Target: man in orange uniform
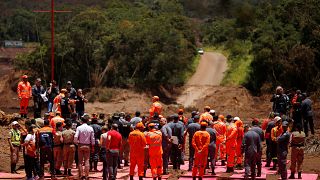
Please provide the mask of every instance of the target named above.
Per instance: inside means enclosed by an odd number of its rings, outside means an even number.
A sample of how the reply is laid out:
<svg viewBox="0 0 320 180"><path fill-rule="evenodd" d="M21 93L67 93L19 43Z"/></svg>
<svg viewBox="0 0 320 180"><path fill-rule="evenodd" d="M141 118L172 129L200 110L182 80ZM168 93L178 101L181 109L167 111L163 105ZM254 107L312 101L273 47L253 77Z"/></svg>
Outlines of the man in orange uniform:
<svg viewBox="0 0 320 180"><path fill-rule="evenodd" d="M208 122L211 122L213 119L212 115L210 113L210 107L209 106L205 106L204 111L205 112L200 115L200 120L199 121L200 123L204 120Z"/></svg>
<svg viewBox="0 0 320 180"><path fill-rule="evenodd" d="M236 164L236 168L241 169L242 169L243 153L242 155L241 149L242 141L244 137L244 131L242 119L241 121L239 117L235 117L234 120L234 124L236 125L237 129L237 138L236 155L236 159L237 157Z"/></svg>
<svg viewBox="0 0 320 180"><path fill-rule="evenodd" d="M56 128L56 123L61 122L62 126L62 127L66 124L64 123L65 121L61 116L61 112L59 111L57 111L56 114L57 115L50 120L50 126L54 129L54 133Z"/></svg>
<svg viewBox="0 0 320 180"><path fill-rule="evenodd" d="M217 139L216 144L216 161L218 158L218 153L220 150L220 155L221 165L224 166L225 164L225 159L226 157L225 152L225 148L226 130L226 126L224 122L224 117L223 115L219 115L219 117L217 121L214 121L213 126L217 133L216 135Z"/></svg>
<svg viewBox="0 0 320 180"><path fill-rule="evenodd" d="M163 154L162 145L162 135L161 131L155 129L155 125L154 123L150 123L148 126L149 128L149 132L146 133L146 141L148 146L149 144L149 158L151 169L153 179L156 180L158 176L158 180L161 180L161 175L163 171L163 167L162 152Z"/></svg>
<svg viewBox="0 0 320 180"><path fill-rule="evenodd" d="M226 131L226 145L227 163L227 171L225 172L229 173L234 172L234 164L236 151L237 141L237 129L236 125L232 122L233 120L232 116L230 115L227 116Z"/></svg>
<svg viewBox="0 0 320 180"><path fill-rule="evenodd" d="M142 122L140 122L136 124L135 130L130 133L128 138L128 142L130 146L130 171L129 176L130 174L130 180L133 180L134 172L136 165L138 166L138 172L139 180L142 180L144 175L144 153L141 152L143 152L146 145L146 140L145 136L143 132L144 128L145 128Z"/></svg>
<svg viewBox="0 0 320 180"><path fill-rule="evenodd" d="M183 124L186 124L188 120L183 114L184 114L184 110L183 109L179 109L178 111L179 121L183 122Z"/></svg>
<svg viewBox="0 0 320 180"><path fill-rule="evenodd" d="M208 123L205 121L204 121L200 123L201 127L200 131L197 131L194 135L192 139L192 146L193 146L195 150L195 153L194 157L195 161L192 171L192 176L194 180L196 179L196 176L199 169L199 180L202 180L207 162L208 153L208 149L210 142L210 135L206 130Z"/></svg>
<svg viewBox="0 0 320 180"><path fill-rule="evenodd" d="M60 102L61 104L61 99L65 97L65 93L68 91L65 89L61 89L60 94L55 97L53 102L54 104L53 112L60 111L61 113L61 109Z"/></svg>
<svg viewBox="0 0 320 180"><path fill-rule="evenodd" d="M283 131L282 126L282 120L278 115L276 118L275 116L276 123L275 121L275 126L271 131L271 137L272 143L271 154L273 163L273 167L269 170L277 170L276 166L278 162L277 155L277 139L281 134L282 136Z"/></svg>
<svg viewBox="0 0 320 180"><path fill-rule="evenodd" d="M22 81L18 83L17 91L19 99L20 99L20 114L22 118L27 118L27 110L29 102L29 99L32 98L32 92L30 83L28 81L28 77L27 75L23 75L22 77Z"/></svg>
<svg viewBox="0 0 320 180"><path fill-rule="evenodd" d="M159 101L159 97L157 96L153 96L152 101L153 103L150 109L149 108L150 117L153 117L156 112L159 116L160 115L162 110L162 106L160 102Z"/></svg>

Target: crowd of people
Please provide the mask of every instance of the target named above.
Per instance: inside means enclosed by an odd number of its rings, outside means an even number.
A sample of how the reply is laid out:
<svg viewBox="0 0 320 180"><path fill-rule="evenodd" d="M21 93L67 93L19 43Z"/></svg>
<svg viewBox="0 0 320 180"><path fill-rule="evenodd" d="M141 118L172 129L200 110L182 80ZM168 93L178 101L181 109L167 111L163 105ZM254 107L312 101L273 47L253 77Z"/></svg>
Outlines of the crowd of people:
<svg viewBox="0 0 320 180"><path fill-rule="evenodd" d="M17 121L13 121L8 140L11 151L11 173L16 173L16 165L18 161L20 148L23 147L24 159L28 164L25 168L27 179L33 179L44 178L44 166L48 161L50 165L50 172L52 176L59 175L72 176L71 169L74 162L79 170L79 179L88 179L89 171L102 171L103 179L116 179L118 170L126 166L130 166L129 174L130 180L134 178L136 165L139 179L144 179L146 171L150 167L153 179L161 179L162 175L169 174L168 166L171 162L174 170L179 170L184 161L185 152L189 150L189 166L188 171L192 171L192 177L201 179L207 172L216 175L215 166L226 166L226 172L233 173L235 169L245 169L244 179L261 177L263 142L266 142L266 166L280 174L282 179L287 179L287 154L291 146L291 174L289 178L295 178L295 172L299 173L297 178L301 179L305 140L308 135L308 124L314 135L312 102L306 95L298 90L293 96L288 96L283 93L282 87L277 87L276 94L272 96L273 111L266 120L251 119L247 125L238 117L230 115L220 115L208 106L205 106L202 113L193 110L190 117L186 117L183 109L178 109L176 114L164 117L160 100L158 96L153 97L148 116L142 116L138 110L133 117L128 113L120 112L108 117L103 114L85 114L84 103L87 102L80 88L77 92L68 81L66 88L59 91L54 81L46 91L41 85L41 80L37 79L35 85L31 87L26 76L22 76L23 81L18 84L18 95L21 100L20 105L20 113L22 118L26 118L28 101L32 96L35 101L34 118L25 121L25 128L19 125ZM46 101L48 105L48 112L41 117L41 105ZM103 169L98 169L98 161L103 161ZM64 172L59 171L63 166Z"/></svg>

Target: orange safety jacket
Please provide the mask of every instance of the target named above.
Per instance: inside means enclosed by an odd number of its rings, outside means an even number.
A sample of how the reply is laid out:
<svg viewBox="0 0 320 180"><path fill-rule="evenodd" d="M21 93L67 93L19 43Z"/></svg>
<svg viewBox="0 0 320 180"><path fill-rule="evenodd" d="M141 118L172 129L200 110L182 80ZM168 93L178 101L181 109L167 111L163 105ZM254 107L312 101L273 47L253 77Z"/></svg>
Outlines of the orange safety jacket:
<svg viewBox="0 0 320 180"><path fill-rule="evenodd" d="M153 117L155 113L159 113L157 114L160 115L162 111L162 106L160 102L156 101L157 102L154 102L149 110L150 116L151 117Z"/></svg>
<svg viewBox="0 0 320 180"><path fill-rule="evenodd" d="M22 81L18 83L17 91L19 98L28 98L32 97L32 92L30 83L28 82L26 82L26 83Z"/></svg>
<svg viewBox="0 0 320 180"><path fill-rule="evenodd" d="M213 119L212 115L208 112L205 112L200 115L199 123L200 123L204 120L208 122L213 120Z"/></svg>
<svg viewBox="0 0 320 180"><path fill-rule="evenodd" d="M271 133L271 140L276 142L277 141L277 137L279 137L283 132L282 126L278 127L277 125L276 127L272 128Z"/></svg>
<svg viewBox="0 0 320 180"><path fill-rule="evenodd" d="M141 152L143 152L147 142L146 143L146 139L144 133L138 130L135 130L130 133L128 138L128 142L130 146L130 155L135 156L139 156L140 154L143 158L144 157L144 153Z"/></svg>
<svg viewBox="0 0 320 180"><path fill-rule="evenodd" d="M195 151L196 152L200 151L203 152L208 151L208 147L210 143L210 134L206 131L197 131L194 135L192 139L192 146L194 147Z"/></svg>
<svg viewBox="0 0 320 180"><path fill-rule="evenodd" d="M234 123L230 123L226 125L226 143L235 143L237 139L238 135L237 130L237 128Z"/></svg>
<svg viewBox="0 0 320 180"><path fill-rule="evenodd" d="M146 141L149 146L149 155L151 156L155 156L162 155L163 152L162 147L162 135L161 131L153 129L146 133Z"/></svg>
<svg viewBox="0 0 320 180"><path fill-rule="evenodd" d="M62 118L62 117L58 115L54 117L50 120L50 124L51 126L55 131L56 125L56 123L61 122L63 127L65 125L64 121L65 122L64 118Z"/></svg>
<svg viewBox="0 0 320 180"><path fill-rule="evenodd" d="M217 142L215 143L219 144L225 141L226 137L226 124L220 120L216 121L215 121L213 125L213 128L216 130L217 134L216 133L217 137Z"/></svg>

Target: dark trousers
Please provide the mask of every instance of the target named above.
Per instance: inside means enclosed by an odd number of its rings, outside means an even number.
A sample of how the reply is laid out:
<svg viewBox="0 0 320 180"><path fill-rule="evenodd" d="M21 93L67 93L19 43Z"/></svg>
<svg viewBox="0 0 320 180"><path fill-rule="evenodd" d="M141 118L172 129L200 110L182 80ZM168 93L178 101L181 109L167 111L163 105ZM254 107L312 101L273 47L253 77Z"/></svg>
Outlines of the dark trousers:
<svg viewBox="0 0 320 180"><path fill-rule="evenodd" d="M195 150L192 145L193 144L189 143L189 170L192 170L194 162L194 158Z"/></svg>
<svg viewBox="0 0 320 180"><path fill-rule="evenodd" d="M252 179L255 179L256 174L255 173L255 169L257 162L257 157L259 156L257 152L245 152L244 169L245 167L245 177L249 177L251 174Z"/></svg>
<svg viewBox="0 0 320 180"><path fill-rule="evenodd" d="M99 156L100 148L99 144L95 144L94 147L94 151L91 151L90 158L90 170L95 169L96 171L97 167L97 164L99 160Z"/></svg>
<svg viewBox="0 0 320 180"><path fill-rule="evenodd" d="M308 135L308 130L309 132L308 126L309 124L310 128L311 134L314 135L314 128L313 117L311 116L307 116L309 117L305 117L304 120L304 131L307 137Z"/></svg>
<svg viewBox="0 0 320 180"><path fill-rule="evenodd" d="M173 144L172 146L171 157L172 162L173 166L173 169L180 169L181 155L181 149L179 149L178 145Z"/></svg>
<svg viewBox="0 0 320 180"><path fill-rule="evenodd" d="M42 102L40 101L41 102L37 101L34 101L34 118L40 118L41 116Z"/></svg>
<svg viewBox="0 0 320 180"><path fill-rule="evenodd" d="M267 140L266 138L266 146L267 144L266 153L266 161L269 166L272 160L272 156L271 153L272 149L272 145L271 142L272 144L271 140L272 141L269 137Z"/></svg>
<svg viewBox="0 0 320 180"><path fill-rule="evenodd" d="M171 144L168 144L164 146L163 144L163 152L162 156L163 160L163 170L164 172L168 172L169 156L170 156L171 148Z"/></svg>
<svg viewBox="0 0 320 180"><path fill-rule="evenodd" d="M281 176L281 179L287 179L287 166L286 168L287 156L288 152L286 151L282 152L278 152L278 164L279 170L278 170Z"/></svg>
<svg viewBox="0 0 320 180"><path fill-rule="evenodd" d="M215 142L214 144L210 144L209 147L208 158L209 156L209 160L208 164L210 161L210 164L212 172L214 172L215 166L215 157L216 147Z"/></svg>
<svg viewBox="0 0 320 180"><path fill-rule="evenodd" d="M51 148L43 147L45 148L40 148L40 170L39 175L42 176L44 175L44 164L47 162L51 163L50 164L50 171L52 175L54 172L54 168L53 153L53 149Z"/></svg>
<svg viewBox="0 0 320 180"><path fill-rule="evenodd" d="M32 157L28 155L25 155L25 159L27 163L25 166L25 169L27 178L32 178L33 176L37 176L39 173L39 169L38 162L36 158L37 157Z"/></svg>
<svg viewBox="0 0 320 180"><path fill-rule="evenodd" d="M292 114L292 119L294 120L293 124L293 128L294 130L297 125L298 124L302 125L302 116L300 111L293 111Z"/></svg>
<svg viewBox="0 0 320 180"><path fill-rule="evenodd" d="M103 167L102 174L103 180L107 180L108 178L108 172L107 159L107 155L106 148L102 147L104 148L101 148L101 156L103 163Z"/></svg>
<svg viewBox="0 0 320 180"><path fill-rule="evenodd" d="M271 157L273 162L273 166L276 166L277 162L277 151L278 147L277 149L277 143L273 141L271 141Z"/></svg>
<svg viewBox="0 0 320 180"><path fill-rule="evenodd" d="M109 175L109 180L115 180L117 175L118 162L119 156L119 150L108 150L107 153L107 162L109 163L107 163Z"/></svg>

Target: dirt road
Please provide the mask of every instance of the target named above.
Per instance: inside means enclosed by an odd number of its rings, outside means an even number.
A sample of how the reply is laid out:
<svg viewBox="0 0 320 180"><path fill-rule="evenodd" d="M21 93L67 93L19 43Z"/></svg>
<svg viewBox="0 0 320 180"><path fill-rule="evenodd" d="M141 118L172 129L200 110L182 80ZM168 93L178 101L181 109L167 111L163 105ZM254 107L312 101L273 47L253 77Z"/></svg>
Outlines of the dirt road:
<svg viewBox="0 0 320 180"><path fill-rule="evenodd" d="M226 57L219 53L209 52L205 52L202 56L199 64L194 75L190 79L185 86L183 92L177 99L177 104L182 104L184 107L193 106L196 100L205 97L205 96L212 86L219 86L223 78L225 72L227 68L227 61Z"/></svg>

